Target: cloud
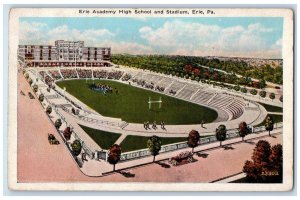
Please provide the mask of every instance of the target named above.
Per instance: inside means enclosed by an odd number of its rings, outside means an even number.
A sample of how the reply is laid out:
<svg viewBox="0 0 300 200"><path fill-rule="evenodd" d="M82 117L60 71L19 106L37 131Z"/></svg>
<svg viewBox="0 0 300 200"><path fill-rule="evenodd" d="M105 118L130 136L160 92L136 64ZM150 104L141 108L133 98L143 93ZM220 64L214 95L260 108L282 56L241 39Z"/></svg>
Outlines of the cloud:
<svg viewBox="0 0 300 200"><path fill-rule="evenodd" d="M270 28L265 27L258 23L248 25L247 27L237 26L228 27L224 28L217 25L209 25L197 23L188 23L177 20L167 22L161 27L154 29L148 26L143 27L139 29L140 36L161 53L185 55L204 56L210 55L219 56L237 56L252 57L281 58L281 45L270 45L268 39L274 30Z"/></svg>
<svg viewBox="0 0 300 200"><path fill-rule="evenodd" d="M152 47L143 45L135 42L117 41L115 37L117 33L113 33L106 29L89 29L81 31L77 29L73 29L66 25L59 26L54 28L50 29L47 24L38 23L34 22L31 23L27 22L20 22L20 36L19 40L20 44L35 44L54 45L55 40L64 40L77 41L81 40L85 42L85 46L96 47L96 46L103 47L111 47L113 53L118 53L141 54L154 54L155 52Z"/></svg>
<svg viewBox="0 0 300 200"><path fill-rule="evenodd" d="M91 29L83 30L73 29L66 25L59 26L54 28L50 29L47 24L43 24L34 22L28 23L30 22L21 22L20 25L20 31L19 29L20 36L19 40L20 44L38 44L53 45L55 40L72 40L76 41L81 40L86 41L88 45L92 45L96 42L111 39L115 34L106 29Z"/></svg>
<svg viewBox="0 0 300 200"><path fill-rule="evenodd" d="M102 41L99 41L93 44L92 46L98 46L107 47L111 47L111 51L115 54L127 53L128 54L137 54L141 55L146 54L154 54L156 53L154 49L152 47L141 44L135 42L131 42L123 41L118 42L110 40L106 40Z"/></svg>
<svg viewBox="0 0 300 200"><path fill-rule="evenodd" d="M83 30L79 30L66 25L59 26L50 28L46 23L34 22L20 22L20 34L19 40L20 44L36 44L53 45L55 40L66 40L77 41L81 40L85 42L85 46L103 46L112 47L112 53L149 54L189 55L198 56L227 56L277 58L281 58L282 41L279 39L272 44L269 39L274 30L259 23L251 24L245 27L239 26L222 27L217 25L206 24L187 22L183 22L179 20L166 21L162 26L155 28L148 26L141 27L136 34L130 35L130 39L123 37L127 30L118 30L114 32L104 28L94 28Z"/></svg>

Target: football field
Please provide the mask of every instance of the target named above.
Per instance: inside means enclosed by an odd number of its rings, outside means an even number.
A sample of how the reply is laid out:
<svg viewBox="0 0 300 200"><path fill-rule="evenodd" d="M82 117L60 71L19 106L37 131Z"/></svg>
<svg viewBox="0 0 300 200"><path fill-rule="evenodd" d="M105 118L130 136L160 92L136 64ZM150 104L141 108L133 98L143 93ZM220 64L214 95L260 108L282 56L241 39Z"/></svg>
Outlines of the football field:
<svg viewBox="0 0 300 200"><path fill-rule="evenodd" d="M147 121L151 122L155 121L159 124L161 120L168 124L176 125L181 124L200 124L203 119L205 123L213 122L218 117L217 112L209 108L195 104L162 94L136 87L126 84L114 81L106 80L68 80L64 81L56 82L57 85L62 88L66 87L66 91L96 111L103 116L119 118L130 123L142 123ZM107 85L112 88L112 93L108 93L104 94L103 92L92 90L89 86L94 83L97 84ZM159 107L159 103L153 103L150 110L149 108L149 96L152 101L159 101L161 98L161 108Z"/></svg>

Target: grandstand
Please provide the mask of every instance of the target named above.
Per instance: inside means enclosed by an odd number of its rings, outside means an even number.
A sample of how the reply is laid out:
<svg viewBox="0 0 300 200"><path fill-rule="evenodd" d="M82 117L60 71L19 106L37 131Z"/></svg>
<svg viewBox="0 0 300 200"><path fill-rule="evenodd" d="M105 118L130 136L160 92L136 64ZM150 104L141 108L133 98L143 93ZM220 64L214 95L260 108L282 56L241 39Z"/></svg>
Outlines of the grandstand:
<svg viewBox="0 0 300 200"><path fill-rule="evenodd" d="M201 84L197 84L171 77L146 71L137 70L137 71L117 68L89 67L90 69L77 67L78 68L41 68L39 72L40 76L48 85L56 81L64 79L109 79L124 82L130 82L133 86L140 87L158 92L178 98L183 100L188 101L215 109L218 113L219 117L216 121L223 121L237 119L243 115L245 109L246 103L238 97L234 97L223 92L208 88Z"/></svg>

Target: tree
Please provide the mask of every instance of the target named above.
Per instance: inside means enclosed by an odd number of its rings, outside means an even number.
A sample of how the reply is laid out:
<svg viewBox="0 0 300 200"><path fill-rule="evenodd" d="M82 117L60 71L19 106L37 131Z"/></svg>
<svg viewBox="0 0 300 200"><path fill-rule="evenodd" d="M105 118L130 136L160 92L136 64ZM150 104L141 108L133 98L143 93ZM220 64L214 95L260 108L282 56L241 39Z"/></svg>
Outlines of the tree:
<svg viewBox="0 0 300 200"><path fill-rule="evenodd" d="M220 140L220 146L222 146L222 141L225 141L226 139L226 135L227 129L226 131L226 126L222 124L221 126L220 124L216 130L216 138L219 142Z"/></svg>
<svg viewBox="0 0 300 200"><path fill-rule="evenodd" d="M239 125L238 131L240 136L241 138L242 136L242 141L244 141L244 137L248 134L249 134L250 131L248 127L246 122L241 122Z"/></svg>
<svg viewBox="0 0 300 200"><path fill-rule="evenodd" d="M271 148L269 142L264 140L259 140L261 141L258 141L255 148L253 152L252 159L254 163L259 164L264 167L268 165L269 157L271 153Z"/></svg>
<svg viewBox="0 0 300 200"><path fill-rule="evenodd" d="M155 160L155 156L157 156L158 155L160 150L161 150L161 140L158 136L154 135L153 136L149 138L147 142L147 146L149 150L153 156L153 163Z"/></svg>
<svg viewBox="0 0 300 200"><path fill-rule="evenodd" d="M44 100L44 94L40 94L39 97L39 101L43 102Z"/></svg>
<svg viewBox="0 0 300 200"><path fill-rule="evenodd" d="M48 115L51 114L52 110L52 108L49 104L46 109L46 112Z"/></svg>
<svg viewBox="0 0 300 200"><path fill-rule="evenodd" d="M274 98L275 100L275 94L274 93L270 93L269 98L272 99L272 102Z"/></svg>
<svg viewBox="0 0 300 200"><path fill-rule="evenodd" d="M74 156L78 156L81 152L82 148L82 145L80 141L76 139L76 141L75 139L71 145L72 151Z"/></svg>
<svg viewBox="0 0 300 200"><path fill-rule="evenodd" d="M279 176L279 180L282 180L283 168L283 154L282 145L280 144L276 144L278 145L274 145L271 150L271 154L269 158L270 162L269 166L270 166L272 170L277 171Z"/></svg>
<svg viewBox="0 0 300 200"><path fill-rule="evenodd" d="M258 84L260 89L265 88L266 87L266 83L264 79L260 79Z"/></svg>
<svg viewBox="0 0 300 200"><path fill-rule="evenodd" d="M256 145L253 151L252 159L251 161L247 160L244 165L243 172L246 173L246 178L247 182L254 183L273 183L282 182L282 145L279 144L275 145L271 148L270 143L264 140L260 140Z"/></svg>
<svg viewBox="0 0 300 200"><path fill-rule="evenodd" d="M25 79L28 79L29 78L29 74L27 73L24 74Z"/></svg>
<svg viewBox="0 0 300 200"><path fill-rule="evenodd" d="M260 140L256 145L256 146L253 151L252 157L252 161L246 161L245 164L243 168L243 172L246 173L246 178L251 182L264 182L265 180L265 176L262 176L263 171L266 171L267 167L268 167L269 157L271 153L271 148L269 142L268 142L264 140Z"/></svg>
<svg viewBox="0 0 300 200"><path fill-rule="evenodd" d="M72 132L71 128L70 127L66 127L63 133L64 136L67 141L70 140Z"/></svg>
<svg viewBox="0 0 300 200"><path fill-rule="evenodd" d="M198 131L194 130L190 131L190 132L188 136L187 141L188 146L192 148L192 152L194 152L194 148L198 146L200 138L200 135Z"/></svg>
<svg viewBox="0 0 300 200"><path fill-rule="evenodd" d="M259 92L259 95L263 98L267 97L266 96L266 91L263 91L263 90Z"/></svg>
<svg viewBox="0 0 300 200"><path fill-rule="evenodd" d="M268 115L266 118L265 123L265 128L268 132L269 130L269 136L271 136L270 133L273 129L274 127L274 122L271 116Z"/></svg>
<svg viewBox="0 0 300 200"><path fill-rule="evenodd" d="M36 93L38 91L38 87L35 83L33 86L33 91Z"/></svg>
<svg viewBox="0 0 300 200"><path fill-rule="evenodd" d="M31 78L29 78L28 81L28 82L30 86L33 82Z"/></svg>
<svg viewBox="0 0 300 200"><path fill-rule="evenodd" d="M279 100L282 102L283 102L283 96L281 96Z"/></svg>
<svg viewBox="0 0 300 200"><path fill-rule="evenodd" d="M60 118L56 120L54 126L55 124L56 129L58 130L62 124L62 122Z"/></svg>
<svg viewBox="0 0 300 200"><path fill-rule="evenodd" d="M111 164L113 165L113 171L115 171L115 166L119 161L120 160L122 151L120 146L117 144L115 144L111 146L108 152L108 156L107 161Z"/></svg>

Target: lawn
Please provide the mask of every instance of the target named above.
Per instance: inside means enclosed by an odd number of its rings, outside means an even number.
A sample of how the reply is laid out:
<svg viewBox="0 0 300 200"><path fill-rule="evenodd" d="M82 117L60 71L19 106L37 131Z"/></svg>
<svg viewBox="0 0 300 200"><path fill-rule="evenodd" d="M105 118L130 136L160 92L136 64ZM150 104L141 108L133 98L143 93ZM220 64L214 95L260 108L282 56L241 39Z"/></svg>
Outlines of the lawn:
<svg viewBox="0 0 300 200"><path fill-rule="evenodd" d="M93 82L97 83L106 84L113 88L113 92L105 95L102 93L90 89L89 84L93 83L90 79L86 84L86 80L68 80L66 81L57 82L57 85L62 88L66 87L66 91L99 113L104 116L119 118L130 123L142 123L146 121L152 122L155 121L158 123L162 120L167 124L199 124L203 120L207 123L213 122L217 117L217 112L209 108L171 97L151 91L139 88L118 82L107 80L96 80ZM148 100L150 96L152 101L162 100L162 106L160 110L157 104L153 104L151 109L148 108ZM118 93L114 92L118 89Z"/></svg>
<svg viewBox="0 0 300 200"><path fill-rule="evenodd" d="M128 135L125 139L124 139L121 144L122 152L136 151L135 150L143 149L147 148L147 141L149 138L150 137ZM181 142L186 141L187 141L187 138L185 137L160 137L162 144L163 145L164 145ZM205 137L210 137L208 136L202 136Z"/></svg>
<svg viewBox="0 0 300 200"><path fill-rule="evenodd" d="M78 124L100 147L106 150L110 148L116 141L120 136L122 134L116 133L108 132L91 128ZM122 152L126 152L138 150L147 148L147 141L150 137L128 135L122 142L121 144ZM183 137L161 137L162 145L163 145L187 141L187 138ZM209 136L204 136L207 137Z"/></svg>
<svg viewBox="0 0 300 200"><path fill-rule="evenodd" d="M115 142L120 136L122 134L116 133L107 132L95 129L90 128L82 125L78 125L98 144L102 149L109 149Z"/></svg>
<svg viewBox="0 0 300 200"><path fill-rule="evenodd" d="M268 112L283 112L283 108L281 107L274 106L266 104L260 103Z"/></svg>
<svg viewBox="0 0 300 200"><path fill-rule="evenodd" d="M271 116L275 124L276 123L284 121L283 120L283 116L281 115L275 115L271 114L268 116ZM265 124L265 119L263 122L255 126L256 127L260 126L264 126Z"/></svg>

